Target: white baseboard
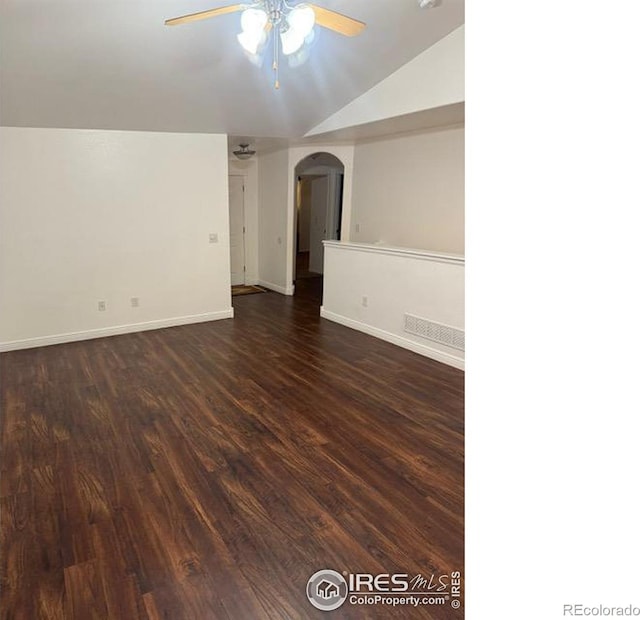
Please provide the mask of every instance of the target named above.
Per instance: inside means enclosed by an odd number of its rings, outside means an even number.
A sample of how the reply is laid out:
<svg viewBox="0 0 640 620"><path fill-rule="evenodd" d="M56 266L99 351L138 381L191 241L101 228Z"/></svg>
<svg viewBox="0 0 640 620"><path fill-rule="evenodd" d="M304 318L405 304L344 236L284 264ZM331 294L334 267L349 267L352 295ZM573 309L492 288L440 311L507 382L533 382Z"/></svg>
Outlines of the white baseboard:
<svg viewBox="0 0 640 620"><path fill-rule="evenodd" d="M362 322L329 311L321 306L320 313L321 317L394 344L419 354L462 370L465 368L465 361L463 357L450 354L387 331L383 330Z"/></svg>
<svg viewBox="0 0 640 620"><path fill-rule="evenodd" d="M262 280L258 280L257 284L261 286L269 289L284 295L292 296L295 291L295 286L291 285L284 287Z"/></svg>
<svg viewBox="0 0 640 620"><path fill-rule="evenodd" d="M227 310L151 321L82 331L4 342L0 342L0 352L39 347L111 336L144 331L217 320L233 318L234 314L233 307Z"/></svg>

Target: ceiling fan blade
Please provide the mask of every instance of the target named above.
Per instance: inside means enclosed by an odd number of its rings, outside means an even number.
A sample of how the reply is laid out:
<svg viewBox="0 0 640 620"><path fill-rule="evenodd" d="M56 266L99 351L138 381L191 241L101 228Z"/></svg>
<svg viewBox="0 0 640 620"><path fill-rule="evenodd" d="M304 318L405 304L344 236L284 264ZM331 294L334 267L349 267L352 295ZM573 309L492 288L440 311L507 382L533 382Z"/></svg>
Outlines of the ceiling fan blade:
<svg viewBox="0 0 640 620"><path fill-rule="evenodd" d="M315 11L316 23L321 26L347 36L354 36L360 34L366 26L364 22L351 18L334 11L320 7L311 3L310 6Z"/></svg>
<svg viewBox="0 0 640 620"><path fill-rule="evenodd" d="M242 4L235 4L199 12L178 17L166 20L164 25L172 26L217 16L242 10L246 7Z"/></svg>

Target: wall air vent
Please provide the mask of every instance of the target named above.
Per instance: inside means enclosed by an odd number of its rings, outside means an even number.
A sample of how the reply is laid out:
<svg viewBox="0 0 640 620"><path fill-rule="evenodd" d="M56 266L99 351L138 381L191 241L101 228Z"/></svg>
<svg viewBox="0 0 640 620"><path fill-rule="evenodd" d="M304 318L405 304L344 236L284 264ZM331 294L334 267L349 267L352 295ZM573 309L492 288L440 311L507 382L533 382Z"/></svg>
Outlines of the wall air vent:
<svg viewBox="0 0 640 620"><path fill-rule="evenodd" d="M465 331L409 314L405 314L404 323L404 331L432 341L440 343L456 349L464 351L465 345Z"/></svg>

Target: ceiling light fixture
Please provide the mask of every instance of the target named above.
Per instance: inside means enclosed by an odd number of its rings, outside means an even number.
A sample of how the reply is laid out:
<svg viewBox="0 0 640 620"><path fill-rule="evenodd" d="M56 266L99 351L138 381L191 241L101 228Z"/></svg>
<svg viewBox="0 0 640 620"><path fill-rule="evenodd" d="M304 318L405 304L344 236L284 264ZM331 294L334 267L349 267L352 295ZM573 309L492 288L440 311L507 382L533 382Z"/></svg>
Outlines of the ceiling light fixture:
<svg viewBox="0 0 640 620"><path fill-rule="evenodd" d="M240 144L238 150L234 150L233 153L237 158L241 160L245 160L250 159L254 154L255 156L256 151L250 149L248 144Z"/></svg>
<svg viewBox="0 0 640 620"><path fill-rule="evenodd" d="M304 4L290 6L286 0L260 0L252 7L244 10L241 17L242 32L236 36L244 50L252 56L256 56L267 41L271 33L274 32L273 51L273 62L272 66L275 78L275 88L279 89L279 57L280 51L286 56L294 54L302 48L306 41L311 39L316 18L314 10L311 6Z"/></svg>
<svg viewBox="0 0 640 620"><path fill-rule="evenodd" d="M428 9L433 8L437 6L439 0L418 0L418 6L422 9Z"/></svg>
<svg viewBox="0 0 640 620"><path fill-rule="evenodd" d="M351 37L359 34L367 27L365 23L321 6L304 3L296 4L297 0L254 0L249 4L235 4L202 11L165 20L165 25L172 26L207 19L231 13L242 12L241 19L242 32L237 35L238 42L257 64L261 63L260 53L270 39L273 31L273 62L272 66L275 76L275 88L279 89L279 63L280 53L290 57L290 66L300 65L304 56L303 48L306 43L310 43L314 37L314 26L317 25L342 35ZM298 52L302 53L293 57Z"/></svg>

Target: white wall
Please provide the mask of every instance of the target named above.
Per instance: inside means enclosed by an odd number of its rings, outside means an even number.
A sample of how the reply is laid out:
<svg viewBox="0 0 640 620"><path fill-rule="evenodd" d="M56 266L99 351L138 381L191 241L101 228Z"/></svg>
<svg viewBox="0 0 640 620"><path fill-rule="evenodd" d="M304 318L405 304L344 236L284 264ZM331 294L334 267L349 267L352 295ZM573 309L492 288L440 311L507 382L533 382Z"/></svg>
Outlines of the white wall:
<svg viewBox="0 0 640 620"><path fill-rule="evenodd" d="M324 133L390 118L461 102L465 100L464 87L465 82L464 71L464 26L460 26L443 39L432 46L400 68L368 91L325 120L306 134L308 136Z"/></svg>
<svg viewBox="0 0 640 620"><path fill-rule="evenodd" d="M228 222L228 176L226 135L210 135L57 129L5 128L0 128L0 347L5 350L231 316ZM139 297L140 307L131 308L130 297ZM97 311L98 300L106 301L107 311ZM209 243L209 233L217 233L219 243Z"/></svg>
<svg viewBox="0 0 640 620"><path fill-rule="evenodd" d="M295 260L296 216L296 188L297 182L296 167L306 156L320 152L327 152L338 158L344 166L343 211L342 224L343 235L348 236L353 172L353 155L354 147L350 145L335 145L315 144L287 148L259 155L259 206L259 283L283 294L292 295L294 291L293 283Z"/></svg>
<svg viewBox="0 0 640 620"><path fill-rule="evenodd" d="M292 280L287 278L288 248L288 202L290 198L288 191L288 167L289 155L286 149L260 155L259 163L259 284L284 294L293 294Z"/></svg>
<svg viewBox="0 0 640 620"><path fill-rule="evenodd" d="M403 135L355 145L350 239L354 241L464 254L464 127Z"/></svg>
<svg viewBox="0 0 640 620"><path fill-rule="evenodd" d="M404 332L404 317L405 313L464 331L464 259L459 256L389 248L347 242L327 241L325 245L325 271L322 313L323 317L361 331L458 368L464 368L464 352L452 347Z"/></svg>
<svg viewBox="0 0 640 620"><path fill-rule="evenodd" d="M245 188L244 200L245 218L245 264L246 268L245 279L245 284L257 284L259 279L258 240L259 236L258 211L259 197L258 192L258 157L242 161L232 157L229 161L229 174L243 176Z"/></svg>

